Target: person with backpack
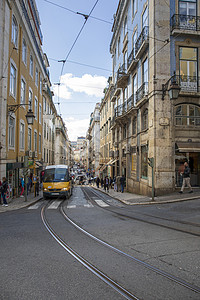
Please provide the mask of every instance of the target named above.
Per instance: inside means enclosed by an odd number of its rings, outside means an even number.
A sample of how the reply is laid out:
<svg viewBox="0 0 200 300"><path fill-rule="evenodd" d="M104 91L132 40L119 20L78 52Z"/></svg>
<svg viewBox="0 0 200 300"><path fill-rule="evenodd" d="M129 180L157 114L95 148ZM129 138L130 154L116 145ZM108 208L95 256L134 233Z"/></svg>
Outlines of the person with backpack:
<svg viewBox="0 0 200 300"><path fill-rule="evenodd" d="M1 191L1 195L3 199L3 203L2 206L6 206L7 208L8 204L6 199L6 195L8 187L8 183L6 177L3 177L2 180Z"/></svg>

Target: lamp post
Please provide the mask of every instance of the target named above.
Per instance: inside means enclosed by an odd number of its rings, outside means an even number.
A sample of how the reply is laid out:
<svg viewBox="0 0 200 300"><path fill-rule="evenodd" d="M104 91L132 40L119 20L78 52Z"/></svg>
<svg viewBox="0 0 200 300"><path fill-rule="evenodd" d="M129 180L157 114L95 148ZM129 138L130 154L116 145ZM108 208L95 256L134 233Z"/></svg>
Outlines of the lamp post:
<svg viewBox="0 0 200 300"><path fill-rule="evenodd" d="M162 99L163 101L166 94L167 90L168 90L169 96L170 100L177 99L178 99L179 93L181 89L177 82L176 77L175 71L174 74L165 84L162 84ZM171 83L169 87L169 90L168 87L168 86L170 82L171 80Z"/></svg>

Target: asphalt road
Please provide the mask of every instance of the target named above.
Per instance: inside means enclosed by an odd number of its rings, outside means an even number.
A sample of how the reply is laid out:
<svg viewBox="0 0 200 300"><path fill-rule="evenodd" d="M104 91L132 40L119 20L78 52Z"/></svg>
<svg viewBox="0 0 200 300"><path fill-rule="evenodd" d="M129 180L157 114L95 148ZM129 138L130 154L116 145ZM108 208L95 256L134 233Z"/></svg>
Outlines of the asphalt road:
<svg viewBox="0 0 200 300"><path fill-rule="evenodd" d="M125 299L125 297L98 276L94 274L63 247L61 243L52 236L43 223L41 210L43 206L48 205L43 210L46 220L53 230L68 246L101 271L137 298L146 300L167 299L200 299L200 204L199 200L170 204L136 207L130 207L111 199L107 196L99 194L90 194L90 189L82 189L76 186L72 197L63 203L59 200L41 201L29 208L5 213L0 215L0 283L0 299L19 300L30 299L93 299ZM61 213L58 204L62 205L64 214L79 226L94 236L117 249L113 249L93 239L70 223ZM154 267L163 272L176 277L181 282L177 283L148 267ZM198 293L191 290L188 286L197 287ZM186 281L186 286L180 285L182 281Z"/></svg>

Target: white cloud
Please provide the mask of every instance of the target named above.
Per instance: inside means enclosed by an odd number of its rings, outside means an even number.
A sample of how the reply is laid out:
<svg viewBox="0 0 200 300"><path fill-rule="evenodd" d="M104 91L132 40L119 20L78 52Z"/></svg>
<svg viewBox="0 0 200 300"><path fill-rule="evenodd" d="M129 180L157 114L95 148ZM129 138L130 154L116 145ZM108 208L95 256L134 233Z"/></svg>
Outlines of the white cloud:
<svg viewBox="0 0 200 300"><path fill-rule="evenodd" d="M90 118L81 120L73 118L74 117L68 117L70 118L65 118L65 121L64 119L67 128L68 136L71 142L72 141L76 141L78 136L86 136L87 131L89 127L89 119Z"/></svg>
<svg viewBox="0 0 200 300"><path fill-rule="evenodd" d="M58 86L59 85L54 85L52 86L54 94L54 95L60 98L65 99L71 99L71 93L67 87L66 85L62 85Z"/></svg>
<svg viewBox="0 0 200 300"><path fill-rule="evenodd" d="M60 87L65 87L66 90L70 89L74 91L75 92L83 92L90 96L103 97L103 91L104 89L107 85L107 78L103 76L99 76L95 75L93 76L89 74L85 74L81 77L74 77L72 73L67 73L61 77L61 83Z"/></svg>

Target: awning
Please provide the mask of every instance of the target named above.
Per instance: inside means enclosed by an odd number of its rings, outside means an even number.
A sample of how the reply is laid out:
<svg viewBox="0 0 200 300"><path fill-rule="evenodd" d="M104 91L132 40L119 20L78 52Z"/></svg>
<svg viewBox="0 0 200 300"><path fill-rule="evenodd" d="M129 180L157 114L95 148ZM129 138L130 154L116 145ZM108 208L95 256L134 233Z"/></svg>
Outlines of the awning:
<svg viewBox="0 0 200 300"><path fill-rule="evenodd" d="M177 148L179 152L200 152L200 143L196 142L177 142L176 144L176 148Z"/></svg>

